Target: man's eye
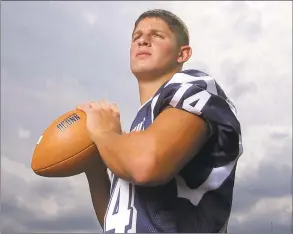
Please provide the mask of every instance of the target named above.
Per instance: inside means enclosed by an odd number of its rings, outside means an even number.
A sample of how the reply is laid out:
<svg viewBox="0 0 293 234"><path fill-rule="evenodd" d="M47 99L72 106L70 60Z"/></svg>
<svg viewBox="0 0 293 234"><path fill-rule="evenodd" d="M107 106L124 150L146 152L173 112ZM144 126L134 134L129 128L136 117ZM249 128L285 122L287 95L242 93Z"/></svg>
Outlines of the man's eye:
<svg viewBox="0 0 293 234"><path fill-rule="evenodd" d="M133 41L136 41L139 37L140 36L135 36L134 38L133 36Z"/></svg>
<svg viewBox="0 0 293 234"><path fill-rule="evenodd" d="M158 34L154 34L155 37L164 38L162 36Z"/></svg>

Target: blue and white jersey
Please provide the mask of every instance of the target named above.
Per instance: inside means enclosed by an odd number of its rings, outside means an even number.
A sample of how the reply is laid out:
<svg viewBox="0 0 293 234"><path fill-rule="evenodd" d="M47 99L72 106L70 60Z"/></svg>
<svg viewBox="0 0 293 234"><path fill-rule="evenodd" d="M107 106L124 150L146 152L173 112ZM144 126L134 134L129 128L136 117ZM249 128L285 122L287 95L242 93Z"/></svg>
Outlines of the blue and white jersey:
<svg viewBox="0 0 293 234"><path fill-rule="evenodd" d="M211 136L200 151L180 172L176 177L166 184L154 187L147 187L135 185L121 179L109 172L111 182L110 199L104 222L104 233L163 233L184 232L201 233L224 232L231 212L232 201L236 164L239 157L242 153L241 132L240 124L236 116L236 111L235 107L215 80L208 75L198 70L186 70L174 75L169 81L162 85L155 95L140 108L131 127L130 131L141 131L147 129L158 115L168 106L187 111L204 119L210 127Z"/></svg>

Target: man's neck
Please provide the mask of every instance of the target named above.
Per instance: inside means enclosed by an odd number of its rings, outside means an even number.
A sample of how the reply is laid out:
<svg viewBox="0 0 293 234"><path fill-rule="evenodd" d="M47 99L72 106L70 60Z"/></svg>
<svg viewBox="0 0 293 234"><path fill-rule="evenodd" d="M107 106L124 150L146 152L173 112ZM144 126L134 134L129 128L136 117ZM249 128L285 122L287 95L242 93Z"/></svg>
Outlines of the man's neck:
<svg viewBox="0 0 293 234"><path fill-rule="evenodd" d="M140 101L141 105L145 104L157 91L164 83L171 79L174 74L179 71L175 71L168 73L156 78L157 79L147 79L139 80L138 78L139 91L140 97Z"/></svg>

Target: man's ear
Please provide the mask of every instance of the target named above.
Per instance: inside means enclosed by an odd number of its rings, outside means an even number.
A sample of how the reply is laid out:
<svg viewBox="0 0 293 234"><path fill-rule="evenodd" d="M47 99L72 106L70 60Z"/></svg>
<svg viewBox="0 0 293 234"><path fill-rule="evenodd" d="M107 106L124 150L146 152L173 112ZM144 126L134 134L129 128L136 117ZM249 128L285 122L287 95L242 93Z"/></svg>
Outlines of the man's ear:
<svg viewBox="0 0 293 234"><path fill-rule="evenodd" d="M179 51L179 55L177 59L177 62L180 64L182 64L188 61L190 58L192 54L192 48L190 46L186 45L187 46L181 46Z"/></svg>

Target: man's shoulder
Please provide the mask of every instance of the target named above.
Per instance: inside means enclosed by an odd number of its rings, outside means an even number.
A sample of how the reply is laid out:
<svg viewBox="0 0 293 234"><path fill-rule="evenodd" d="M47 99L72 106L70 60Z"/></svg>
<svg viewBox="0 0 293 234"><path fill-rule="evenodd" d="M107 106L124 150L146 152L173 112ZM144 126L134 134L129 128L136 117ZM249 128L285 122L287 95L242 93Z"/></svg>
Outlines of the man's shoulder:
<svg viewBox="0 0 293 234"><path fill-rule="evenodd" d="M199 70L193 69L187 69L176 73L164 84L162 88L171 85L177 84L182 85L180 84L191 83L196 84L200 86L201 83L210 83L208 82L216 83L215 79L209 74L205 72Z"/></svg>
<svg viewBox="0 0 293 234"><path fill-rule="evenodd" d="M180 73L196 77L204 77L209 76L209 74L200 70L194 69L188 69L184 70L180 72L177 73Z"/></svg>
<svg viewBox="0 0 293 234"><path fill-rule="evenodd" d="M187 69L179 72L175 73L167 83L167 84L174 83L183 83L190 82L203 79L213 79L208 73L195 69Z"/></svg>
<svg viewBox="0 0 293 234"><path fill-rule="evenodd" d="M227 99L227 97L223 89L223 86L219 84L219 83L214 77L214 76L206 72L196 69L186 69L181 71L174 74L171 78L171 79L166 82L158 91L158 93L164 92L167 89L172 89L174 92L176 89L180 89L182 85L186 84L188 85L192 84L198 87L207 91L211 94L213 94L221 97L225 99Z"/></svg>

